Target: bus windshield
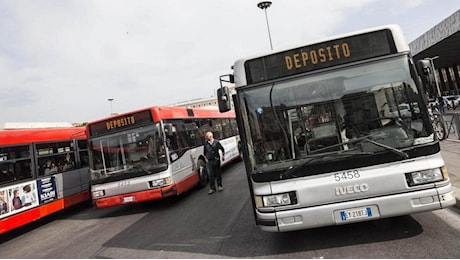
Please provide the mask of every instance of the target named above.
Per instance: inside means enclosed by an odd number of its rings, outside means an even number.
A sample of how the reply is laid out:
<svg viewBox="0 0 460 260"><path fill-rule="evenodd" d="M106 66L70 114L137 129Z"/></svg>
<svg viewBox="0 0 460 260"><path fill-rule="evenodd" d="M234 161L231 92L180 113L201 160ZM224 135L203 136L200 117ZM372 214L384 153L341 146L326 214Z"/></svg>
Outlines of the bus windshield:
<svg viewBox="0 0 460 260"><path fill-rule="evenodd" d="M350 164L350 158L370 157L368 158L385 157L387 162L408 158L407 150L414 146L432 143L435 139L428 117L427 108L417 88L409 58L405 55L372 62L364 63L347 68L343 68L296 78L240 89L240 99L248 144L249 158L255 174L261 174L277 171L288 173L300 166L320 164L329 164L333 161L346 160ZM303 171L302 175L315 173L313 171ZM376 160L365 160L370 163Z"/></svg>
<svg viewBox="0 0 460 260"><path fill-rule="evenodd" d="M167 167L167 162L163 136L160 130L160 123L147 126L115 133L114 134L90 139L90 151L94 159L91 163L91 175L92 183L105 183L103 182L125 179L131 177L143 176L165 170Z"/></svg>

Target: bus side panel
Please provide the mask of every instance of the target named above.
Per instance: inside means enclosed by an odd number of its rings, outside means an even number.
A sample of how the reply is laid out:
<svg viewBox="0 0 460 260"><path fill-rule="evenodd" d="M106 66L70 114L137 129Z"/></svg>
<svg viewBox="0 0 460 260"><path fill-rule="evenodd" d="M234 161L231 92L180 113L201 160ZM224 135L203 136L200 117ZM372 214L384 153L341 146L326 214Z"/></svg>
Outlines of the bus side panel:
<svg viewBox="0 0 460 260"><path fill-rule="evenodd" d="M176 160L172 162L168 170L171 174L173 182L175 184L175 188L176 194L178 194L186 191L197 185L199 180L197 173L194 168L195 166L194 156L196 157L195 151L188 151Z"/></svg>
<svg viewBox="0 0 460 260"><path fill-rule="evenodd" d="M89 189L83 191L72 195L64 198L64 208L65 208L81 203L85 201L89 201L90 199L90 194Z"/></svg>
<svg viewBox="0 0 460 260"><path fill-rule="evenodd" d="M82 202L90 199L89 186L89 177L88 168L79 169L70 171L55 175L58 189L58 198L62 198L63 203L62 208L65 208Z"/></svg>
<svg viewBox="0 0 460 260"><path fill-rule="evenodd" d="M39 207L37 207L8 217L3 219L1 219L0 224L1 222L0 229L0 234L2 234L9 231L34 221L40 218L41 212Z"/></svg>
<svg viewBox="0 0 460 260"><path fill-rule="evenodd" d="M89 174L87 168L82 168L84 169L78 169L65 172L55 175L56 177L57 186L59 187L58 191L59 197L60 198L69 196L83 191L85 187L82 182L82 176L86 174Z"/></svg>
<svg viewBox="0 0 460 260"><path fill-rule="evenodd" d="M40 217L43 217L59 211L63 209L64 209L64 200L62 199L58 199L60 200L53 201L43 205L39 207L40 209Z"/></svg>
<svg viewBox="0 0 460 260"><path fill-rule="evenodd" d="M24 211L1 220L2 226L1 232L5 232L19 227L28 224L41 218L56 212L63 209L63 200L57 200L29 210ZM5 227L5 229L2 228Z"/></svg>
<svg viewBox="0 0 460 260"><path fill-rule="evenodd" d="M177 183L176 184L176 194L179 194L187 191L198 185L199 180L199 176L197 172L194 172L192 175L188 176L182 180Z"/></svg>
<svg viewBox="0 0 460 260"><path fill-rule="evenodd" d="M231 137L220 141L225 151L225 155L224 159L225 159L222 163L222 165L225 165L234 160L240 157L240 152L239 150L237 137Z"/></svg>

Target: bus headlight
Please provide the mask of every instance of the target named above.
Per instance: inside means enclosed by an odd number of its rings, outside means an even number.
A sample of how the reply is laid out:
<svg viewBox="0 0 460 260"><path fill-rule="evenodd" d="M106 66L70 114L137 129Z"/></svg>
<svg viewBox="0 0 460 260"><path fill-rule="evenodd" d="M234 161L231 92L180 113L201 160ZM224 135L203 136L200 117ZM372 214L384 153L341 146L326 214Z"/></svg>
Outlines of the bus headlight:
<svg viewBox="0 0 460 260"><path fill-rule="evenodd" d="M93 199L95 199L105 196L105 191L103 190L95 190L97 191L92 191L92 195Z"/></svg>
<svg viewBox="0 0 460 260"><path fill-rule="evenodd" d="M155 188L168 185L171 184L171 177L165 177L167 178L163 178L155 180L149 181L149 184L150 188Z"/></svg>
<svg viewBox="0 0 460 260"><path fill-rule="evenodd" d="M296 192L290 192L286 193L276 194L271 195L255 196L255 199L257 208L270 207L277 207L281 206L292 205L297 203L297 199L295 193Z"/></svg>
<svg viewBox="0 0 460 260"><path fill-rule="evenodd" d="M428 183L430 183L438 181L442 181L444 178L444 176L442 168L438 168L434 169L430 169L421 171L406 173L406 178L409 185L410 186L420 185Z"/></svg>

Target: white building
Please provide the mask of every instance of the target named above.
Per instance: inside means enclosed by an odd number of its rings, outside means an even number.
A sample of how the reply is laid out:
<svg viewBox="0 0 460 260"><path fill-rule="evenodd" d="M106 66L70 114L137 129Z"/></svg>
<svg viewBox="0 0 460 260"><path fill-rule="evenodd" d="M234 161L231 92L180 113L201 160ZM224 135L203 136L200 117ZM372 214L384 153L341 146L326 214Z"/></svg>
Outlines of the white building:
<svg viewBox="0 0 460 260"><path fill-rule="evenodd" d="M216 96L212 96L212 97L197 99L190 100L172 104L172 106L176 106L190 108L210 108L214 109L218 108L217 98ZM234 85L233 87L229 87L230 93L234 93L235 89ZM231 106L233 110L234 108L233 101L231 98Z"/></svg>

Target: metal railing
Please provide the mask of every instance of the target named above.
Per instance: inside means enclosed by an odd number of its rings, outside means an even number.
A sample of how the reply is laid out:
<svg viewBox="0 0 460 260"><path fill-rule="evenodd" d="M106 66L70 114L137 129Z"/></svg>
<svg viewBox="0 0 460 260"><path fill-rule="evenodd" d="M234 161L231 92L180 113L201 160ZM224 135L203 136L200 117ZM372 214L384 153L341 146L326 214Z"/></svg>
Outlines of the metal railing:
<svg viewBox="0 0 460 260"><path fill-rule="evenodd" d="M455 139L460 140L460 111L457 111L453 112L444 112L442 115L444 119L444 121L446 125L445 130L446 128L446 139Z"/></svg>

